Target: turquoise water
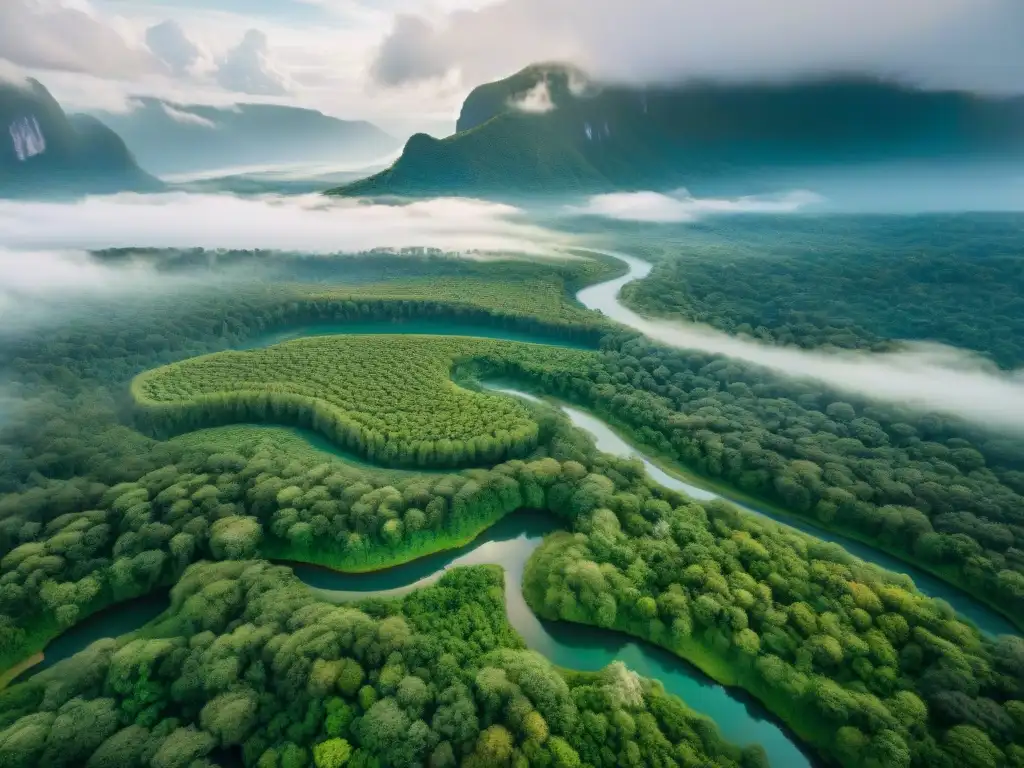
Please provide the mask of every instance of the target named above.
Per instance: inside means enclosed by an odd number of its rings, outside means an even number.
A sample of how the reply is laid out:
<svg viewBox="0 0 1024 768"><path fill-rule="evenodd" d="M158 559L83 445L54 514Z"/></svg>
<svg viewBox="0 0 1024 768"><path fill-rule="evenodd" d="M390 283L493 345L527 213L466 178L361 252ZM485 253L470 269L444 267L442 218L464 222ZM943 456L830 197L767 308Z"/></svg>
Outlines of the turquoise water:
<svg viewBox="0 0 1024 768"><path fill-rule="evenodd" d="M565 623L540 621L528 606L521 590L524 568L531 554L539 547L544 536L558 528L549 515L523 512L508 516L464 549L432 556L402 566L371 574L343 574L315 567L294 565L295 574L305 583L316 589L322 598L340 603L368 597L395 597L436 582L448 568L496 563L505 569L506 598L509 621L531 649L538 651L558 666L583 671L596 671L619 659L641 675L659 680L669 692L679 696L693 709L713 719L727 739L741 745L756 743L762 745L775 768L799 768L812 766L813 760L799 749L795 741L755 700L738 691L728 690L676 656L653 645L633 640L620 633Z"/></svg>
<svg viewBox="0 0 1024 768"><path fill-rule="evenodd" d="M165 611L169 606L169 595L164 591L112 606L89 617L55 639L45 648L44 659L38 664L26 670L15 678L15 682L21 682L36 673L44 670L84 649L98 640L117 637L135 631Z"/></svg>
<svg viewBox="0 0 1024 768"><path fill-rule="evenodd" d="M556 332L530 331L503 328L498 326L481 323L463 323L443 321L396 320L388 321L329 323L298 326L257 336L237 346L239 350L256 349L305 337L335 335L417 335L462 336L542 344L573 349L596 349L596 346L567 340Z"/></svg>
<svg viewBox="0 0 1024 768"><path fill-rule="evenodd" d="M682 697L691 708L712 718L727 738L737 744L761 743L775 768L800 768L813 764L790 734L774 722L769 713L744 694L725 689L671 653L617 633L589 627L540 621L527 606L520 587L526 562L555 524L548 516L520 512L498 523L469 546L377 573L352 575L296 564L295 574L327 600L345 602L371 596L397 596L436 581L447 568L478 564L497 564L504 567L509 620L529 646L560 666L580 670L597 670L618 659L640 674L660 680L668 691ZM819 529L807 523L726 499L751 513L774 520L840 546L861 559L912 577L920 591L945 601L988 633L1016 632L1005 619L948 584L868 546ZM538 343L577 348L587 348L540 333L515 331L479 324L376 322L312 325L264 335L247 342L241 349L262 347L306 336L345 334L393 334L456 335ZM137 629L166 608L166 598L152 598L153 602L137 601L99 615L65 633L46 649L46 662L24 674L23 678L77 652L101 637L114 637ZM592 414L567 406L560 406L574 424L592 435L600 451L641 460L654 482L702 500L721 498L716 492L671 475L643 455ZM638 274L633 263L630 276L586 289L578 295L582 304L599 309L617 304L618 289ZM304 430L293 430L314 448L362 464L323 438ZM499 391L537 401L533 395L495 386Z"/></svg>

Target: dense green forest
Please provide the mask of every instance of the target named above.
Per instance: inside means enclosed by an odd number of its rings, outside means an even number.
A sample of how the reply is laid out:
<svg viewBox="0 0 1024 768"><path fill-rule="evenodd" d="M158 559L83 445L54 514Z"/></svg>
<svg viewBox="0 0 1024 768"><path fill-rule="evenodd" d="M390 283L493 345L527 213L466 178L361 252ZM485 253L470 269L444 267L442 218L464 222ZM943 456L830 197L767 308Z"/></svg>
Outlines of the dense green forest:
<svg viewBox="0 0 1024 768"><path fill-rule="evenodd" d="M1007 635L991 643L954 618L948 607L882 579L833 545L818 543L742 513L722 502L702 505L672 499L641 502L622 494L575 525L578 533L551 536L529 563L523 588L530 604L541 616L614 628L658 643L701 666L723 682L739 685L757 695L802 737L843 765L894 768L913 765L991 767L1020 764L1024 757L1024 675L1024 641Z"/></svg>
<svg viewBox="0 0 1024 768"><path fill-rule="evenodd" d="M722 741L715 726L664 693L658 683L641 679L620 664L590 675L561 672L523 646L504 618L502 576L497 568L458 569L437 584L398 601L339 607L319 601L288 570L256 560L196 565L186 571L171 592L172 608L139 633L95 644L85 652L0 695L0 760L6 766L87 766L91 768L203 768L244 763L262 768L360 768L419 765L483 768L531 765L572 768L584 765L698 764L716 768L758 768L766 764L758 749L740 750Z"/></svg>
<svg viewBox="0 0 1024 768"><path fill-rule="evenodd" d="M1019 216L911 216L755 218L699 225L675 241L671 238L653 254L662 258L649 278L626 287L625 301L643 313L709 324L719 329L789 346L890 349L894 340L935 341L973 350L1010 369L1024 365L1024 251L1021 246Z"/></svg>
<svg viewBox="0 0 1024 768"><path fill-rule="evenodd" d="M0 339L7 408L0 434L0 669L12 666L91 613L141 594L173 587L171 612L136 637L106 642L1 694L0 753L9 764L158 765L406 765L409 748L423 764L680 765L760 766L763 756L723 745L710 726L643 682L644 702L626 706L601 692L608 679L555 671L522 651L504 622L493 574L466 571L396 604L363 605L365 631L323 639L316 627L359 613L320 604L284 570L249 561L260 557L322 564L353 571L391 565L464 542L516 508L548 509L564 526L530 565L531 602L540 613L618 628L667 646L720 680L749 690L822 754L847 766L1016 766L1024 763L1024 643L1017 637L987 638L902 578L859 562L839 548L715 504L702 505L647 484L640 464L603 456L563 419L503 400L489 409L533 424L537 437L519 459L449 474L370 471L249 429L236 441L217 431L161 442L136 431L130 381L143 371L241 344L290 326L358 319L463 318L568 334L567 326L466 294L456 306L429 298L430 275L416 277L427 299L348 300L355 288L323 290L329 268L303 262L286 284L207 289L84 307L60 326ZM509 365L507 354L479 357L464 375L501 374L590 407L646 443L700 471L829 524L855 530L909 559L919 559L1019 621L1024 614L1021 444L948 419L862 402L712 356L667 351L628 334L607 334L599 354L554 348ZM380 387L407 374L409 353L386 364L387 348L364 336L364 348L381 352ZM477 725L457 734L437 712L464 699ZM548 733L523 731L527 711L515 685L540 713ZM378 647L401 617L410 649ZM564 700L575 706L573 718L556 725L546 708ZM365 676L351 693L340 687L351 658ZM522 269L524 284L545 267L486 265L499 275ZM574 279L552 266L548 280L562 292ZM465 621L439 623L445 612L430 600L443 600ZM263 360L268 350L207 358ZM583 312L579 328L596 335L601 325ZM312 346L357 345L325 337ZM437 262L409 257L427 274ZM428 690L418 709L405 698ZM555 699L533 697L533 681Z"/></svg>
<svg viewBox="0 0 1024 768"><path fill-rule="evenodd" d="M607 339L609 348L593 371L537 376L534 385L586 406L620 426L640 443L706 476L782 506L784 510L867 541L929 569L1003 612L1020 626L1024 619L1024 440L990 433L949 418L826 391L818 383L797 381L711 355L666 349L629 335L617 340Z"/></svg>
<svg viewBox="0 0 1024 768"><path fill-rule="evenodd" d="M12 661L95 608L177 582L195 560L250 558L261 554L352 569L388 565L477 530L519 507L546 508L584 536L609 525L627 532L607 554L614 569L603 569L610 587L598 599L601 623L631 630L634 622L651 625L653 639L661 641L645 590L675 583L692 590L672 605L666 627L691 628L696 642L684 655L719 678L750 690L826 754L842 758L844 747L809 730L836 696L873 750L927 760L947 759L947 730L992 718L1013 734L1024 643L1013 636L992 641L958 620L945 604L919 596L905 579L853 560L838 547L738 513L727 505L689 505L684 497L646 486L640 464L602 458L559 420L544 429L552 456L454 475L408 476L405 481L376 487L340 461L298 461L265 443L238 446L245 454L191 452L132 481L109 486L72 479L4 499L28 518L10 515L3 535L32 538L10 550L2 561L6 657ZM923 697L929 674L944 685L949 675L969 676L947 709L919 706L901 690ZM769 682L737 673L736 655L764 646L784 661ZM647 539L664 539L683 521L696 546L680 536L673 555ZM924 721L900 725L894 713L906 704ZM809 658L796 653L806 635L824 649ZM816 684L831 669L842 684L840 692ZM925 648L901 653L909 636L924 638ZM994 747L1012 754L1012 736L993 739ZM614 508L624 523L611 522L608 511Z"/></svg>

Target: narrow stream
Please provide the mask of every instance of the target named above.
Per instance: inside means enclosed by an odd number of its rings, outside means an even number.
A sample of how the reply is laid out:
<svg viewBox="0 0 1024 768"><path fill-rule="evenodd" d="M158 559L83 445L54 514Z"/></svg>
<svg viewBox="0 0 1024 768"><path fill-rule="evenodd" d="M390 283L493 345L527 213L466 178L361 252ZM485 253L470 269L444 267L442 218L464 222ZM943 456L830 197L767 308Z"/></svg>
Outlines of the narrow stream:
<svg viewBox="0 0 1024 768"><path fill-rule="evenodd" d="M460 336L540 344L573 349L596 349L594 345L567 340L555 330L548 332L542 330L530 331L504 328L496 324L473 323L431 320L399 319L397 320L336 322L295 326L255 336L236 346L237 350L248 350L266 347L301 338L334 335L415 335Z"/></svg>

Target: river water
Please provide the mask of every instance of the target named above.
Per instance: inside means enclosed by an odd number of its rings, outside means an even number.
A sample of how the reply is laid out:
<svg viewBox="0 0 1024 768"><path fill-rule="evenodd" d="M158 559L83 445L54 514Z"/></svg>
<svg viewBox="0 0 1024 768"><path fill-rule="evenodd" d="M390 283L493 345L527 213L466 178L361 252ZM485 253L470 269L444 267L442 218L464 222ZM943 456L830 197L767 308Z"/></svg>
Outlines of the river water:
<svg viewBox="0 0 1024 768"><path fill-rule="evenodd" d="M417 335L462 336L541 344L573 349L592 349L596 347L569 340L559 336L557 330L546 331L540 330L534 331L511 329L483 323L465 323L442 321L397 320L393 321L369 321L315 324L291 327L286 329L256 336L238 345L235 349L244 350L261 348L305 337L335 335Z"/></svg>

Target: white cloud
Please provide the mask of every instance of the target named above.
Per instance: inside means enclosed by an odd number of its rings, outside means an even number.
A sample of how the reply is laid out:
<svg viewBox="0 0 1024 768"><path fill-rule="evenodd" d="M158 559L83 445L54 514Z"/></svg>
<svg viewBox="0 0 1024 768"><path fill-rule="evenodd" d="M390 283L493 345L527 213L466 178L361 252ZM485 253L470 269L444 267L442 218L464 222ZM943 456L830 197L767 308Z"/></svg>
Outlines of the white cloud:
<svg viewBox="0 0 1024 768"><path fill-rule="evenodd" d="M201 52L198 46L187 36L182 28L176 21L169 19L150 27L146 31L146 42L152 53L164 63L174 75L183 76L189 74L196 66L201 58Z"/></svg>
<svg viewBox="0 0 1024 768"><path fill-rule="evenodd" d="M222 279L207 273L200 275L158 273L152 264L141 260L122 262L116 265L102 262L81 251L31 251L11 250L0 246L0 336L16 336L67 321L83 308L83 301L114 299L121 296L137 299L150 295L165 294L172 291L210 286L212 281ZM0 411L4 407L0 390Z"/></svg>
<svg viewBox="0 0 1024 768"><path fill-rule="evenodd" d="M569 206L566 211L579 215L597 216L617 220L656 223L678 223L694 221L702 216L712 214L749 213L784 213L795 212L824 202L823 198L810 191L798 190L776 195L745 196L736 198L695 198L684 189L670 195L649 191L614 193L592 196L583 206Z"/></svg>
<svg viewBox="0 0 1024 768"><path fill-rule="evenodd" d="M537 82L535 86L509 102L509 106L514 109L523 112L535 114L542 114L552 111L555 107L546 78Z"/></svg>
<svg viewBox="0 0 1024 768"><path fill-rule="evenodd" d="M31 251L94 250L112 247L190 247L280 250L324 254L380 248L432 247L450 251L472 250L541 255L551 253L554 243L564 239L528 223L516 208L482 201L451 198L422 201L400 207L318 196L241 198L231 196L175 193L155 195L123 195L87 198L73 203L0 201L0 247Z"/></svg>
<svg viewBox="0 0 1024 768"><path fill-rule="evenodd" d="M6 59L0 58L0 83L7 85L13 85L20 88L26 88L30 86L29 79L24 70Z"/></svg>
<svg viewBox="0 0 1024 768"><path fill-rule="evenodd" d="M176 108L163 102L161 106L166 115L178 123L210 129L216 129L217 125L212 121L197 114Z"/></svg>
<svg viewBox="0 0 1024 768"><path fill-rule="evenodd" d="M276 67L271 59L267 36L259 30L249 29L240 43L228 53L219 66L217 73L217 82L226 89L243 93L259 95L285 95L288 91L288 80Z"/></svg>
<svg viewBox="0 0 1024 768"><path fill-rule="evenodd" d="M453 12L436 23L416 17L400 17L379 49L372 71L380 82L391 84L432 78L457 69L472 83L505 75L534 61L569 60L601 78L644 83L670 81L688 77L712 77L746 79L777 78L836 70L902 77L923 85L1024 92L1024 3L1016 0L785 0L774 2L759 0L632 0L504 0L479 10Z"/></svg>
<svg viewBox="0 0 1024 768"><path fill-rule="evenodd" d="M131 45L117 30L96 13L88 3L57 0L1 0L0 5L0 57L25 67L92 73L105 76L128 76L154 70L158 63L149 53Z"/></svg>

